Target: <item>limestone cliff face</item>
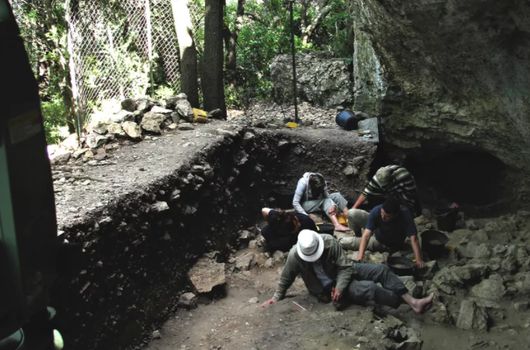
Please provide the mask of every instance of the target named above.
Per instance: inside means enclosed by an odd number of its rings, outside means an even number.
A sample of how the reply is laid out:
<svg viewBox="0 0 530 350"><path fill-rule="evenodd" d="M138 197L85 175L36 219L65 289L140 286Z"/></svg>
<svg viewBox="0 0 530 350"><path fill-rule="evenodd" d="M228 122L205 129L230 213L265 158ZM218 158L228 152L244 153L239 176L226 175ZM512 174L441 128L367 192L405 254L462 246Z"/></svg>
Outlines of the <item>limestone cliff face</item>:
<svg viewBox="0 0 530 350"><path fill-rule="evenodd" d="M353 2L355 21L354 88L355 108L380 116L386 142L407 152L422 149L450 149L465 148L485 151L502 161L528 185L530 175L530 2L522 0L359 0Z"/></svg>

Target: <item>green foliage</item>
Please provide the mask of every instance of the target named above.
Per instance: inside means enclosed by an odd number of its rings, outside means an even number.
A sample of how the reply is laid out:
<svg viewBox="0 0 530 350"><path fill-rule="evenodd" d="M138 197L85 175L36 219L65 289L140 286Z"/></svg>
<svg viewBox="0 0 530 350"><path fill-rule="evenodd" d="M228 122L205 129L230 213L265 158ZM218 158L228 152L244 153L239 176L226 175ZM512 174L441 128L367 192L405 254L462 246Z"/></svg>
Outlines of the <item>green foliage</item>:
<svg viewBox="0 0 530 350"><path fill-rule="evenodd" d="M63 99L59 96L55 95L48 101L43 101L41 104L41 108L43 116L44 122L45 133L48 144L58 143L60 140L58 132L59 127L65 126L68 123L66 122L68 113L65 107Z"/></svg>
<svg viewBox="0 0 530 350"><path fill-rule="evenodd" d="M245 3L245 14L237 40L237 70L235 86L226 85L227 106L245 104L253 98L266 98L271 95L272 85L270 78L270 64L275 56L279 54L286 54L291 52L290 34L291 30L288 8L283 0L272 0L266 1L250 0ZM348 0L330 0L326 3L331 7L330 12L325 16L308 42L304 43L302 37L305 28L317 15L315 8L309 0L305 9L300 2L295 2L293 20L294 24L295 46L297 52L326 51L331 52L337 57L351 57L353 50L352 18L350 9L351 5ZM225 15L225 22L231 32L235 29L237 1L232 1L227 4Z"/></svg>
<svg viewBox="0 0 530 350"><path fill-rule="evenodd" d="M153 97L157 100L163 100L176 95L176 93L175 89L167 85L161 85L156 88L152 94Z"/></svg>

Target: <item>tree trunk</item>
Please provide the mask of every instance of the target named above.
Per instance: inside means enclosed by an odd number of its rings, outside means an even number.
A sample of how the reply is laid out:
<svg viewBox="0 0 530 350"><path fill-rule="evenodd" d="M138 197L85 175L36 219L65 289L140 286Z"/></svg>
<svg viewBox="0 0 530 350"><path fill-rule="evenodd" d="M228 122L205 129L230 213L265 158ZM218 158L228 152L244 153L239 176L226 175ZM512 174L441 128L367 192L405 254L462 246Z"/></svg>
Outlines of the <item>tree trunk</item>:
<svg viewBox="0 0 530 350"><path fill-rule="evenodd" d="M327 4L322 7L317 7L317 11L316 15L312 21L305 26L302 30L302 41L303 45L307 45L311 39L314 33L318 28L327 15L331 12L332 6Z"/></svg>
<svg viewBox="0 0 530 350"><path fill-rule="evenodd" d="M241 28L244 14L244 8L245 0L238 0L234 28L232 32L229 32L229 35L227 49L227 53L226 68L231 76L235 77L236 73L237 61L237 47L236 49L238 35Z"/></svg>
<svg viewBox="0 0 530 350"><path fill-rule="evenodd" d="M209 111L219 108L226 119L226 109L224 97L223 68L223 14L224 0L205 0L205 14L204 51L203 55L201 84L204 98L204 108Z"/></svg>
<svg viewBox="0 0 530 350"><path fill-rule="evenodd" d="M193 107L199 107L197 64L197 54L193 34L193 27L188 6L188 0L171 0L172 9L174 18L174 23L178 41L180 56L180 66L182 90L187 96L189 101Z"/></svg>

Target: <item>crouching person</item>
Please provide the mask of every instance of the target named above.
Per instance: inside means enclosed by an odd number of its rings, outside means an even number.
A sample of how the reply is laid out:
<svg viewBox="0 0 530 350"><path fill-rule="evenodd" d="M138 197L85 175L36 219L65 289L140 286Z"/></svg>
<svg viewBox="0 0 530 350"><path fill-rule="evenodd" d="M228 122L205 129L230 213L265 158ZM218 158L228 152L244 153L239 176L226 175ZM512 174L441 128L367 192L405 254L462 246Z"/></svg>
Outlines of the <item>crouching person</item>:
<svg viewBox="0 0 530 350"><path fill-rule="evenodd" d="M280 209L262 208L262 216L267 221L267 225L262 229L262 234L265 239L265 249L272 253L277 250L285 252L290 250L293 245L297 242L297 236L302 229L318 230L313 220L307 215L299 213L285 211Z"/></svg>
<svg viewBox="0 0 530 350"><path fill-rule="evenodd" d="M384 203L373 208L369 213L359 209L351 209L348 214L348 223L357 236L363 229L361 237L345 237L341 239L340 244L344 249L359 250L358 259L363 260L366 250L371 251L386 251L391 252L403 249L406 238L409 237L411 245L415 258L417 267L422 268L424 264L417 234L417 229L412 216L408 208L401 206L399 201L396 198L390 197Z"/></svg>
<svg viewBox="0 0 530 350"><path fill-rule="evenodd" d="M279 282L278 287L272 298L264 302L261 306L266 307L284 298L287 291L297 276L301 276L309 292L323 302L332 301L338 310L350 303L364 304L371 301L379 304L397 307L403 301L409 305L415 313L421 313L428 309L432 303L433 295L420 299L412 297L399 278L384 265L356 263L352 264L345 256L341 247L338 242L333 236L325 234L320 235L312 230L302 230L298 236L296 245L291 248Z"/></svg>
<svg viewBox="0 0 530 350"><path fill-rule="evenodd" d="M349 228L339 223L337 215L341 214L348 215L347 200L338 192L329 194L326 183L323 176L317 173L306 172L298 181L292 203L296 212L307 215L308 213L323 212L326 214L334 226L335 231L349 231Z"/></svg>

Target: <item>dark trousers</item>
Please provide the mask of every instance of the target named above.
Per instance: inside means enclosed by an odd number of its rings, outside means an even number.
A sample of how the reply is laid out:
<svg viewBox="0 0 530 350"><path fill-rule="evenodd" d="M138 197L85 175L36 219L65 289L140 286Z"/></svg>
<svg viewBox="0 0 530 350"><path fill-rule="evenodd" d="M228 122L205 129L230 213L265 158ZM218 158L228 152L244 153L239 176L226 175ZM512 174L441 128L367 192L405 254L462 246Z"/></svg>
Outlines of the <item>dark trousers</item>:
<svg viewBox="0 0 530 350"><path fill-rule="evenodd" d="M401 304L402 300L401 296L409 292L403 283L386 265L365 263L354 263L353 266L355 270L352 281L349 285L347 291L347 296L349 301L356 304L364 304L370 301L380 304L390 306L396 308Z"/></svg>

